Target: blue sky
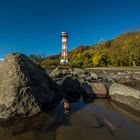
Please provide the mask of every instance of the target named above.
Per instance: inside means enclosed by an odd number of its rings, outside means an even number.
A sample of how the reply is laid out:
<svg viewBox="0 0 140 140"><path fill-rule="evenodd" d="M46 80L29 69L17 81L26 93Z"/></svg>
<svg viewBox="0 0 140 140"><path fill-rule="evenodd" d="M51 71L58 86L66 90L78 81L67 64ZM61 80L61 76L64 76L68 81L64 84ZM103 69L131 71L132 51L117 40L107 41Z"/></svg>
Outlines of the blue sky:
<svg viewBox="0 0 140 140"><path fill-rule="evenodd" d="M69 33L68 48L70 51L80 45L91 45L98 42L101 37L107 40L111 39L122 33L130 31L134 31L140 28L140 0L0 0L0 58L4 57L7 53L12 52L21 52L28 55L33 54L48 55L60 53L61 49L61 40L60 36L62 31L66 31Z"/></svg>

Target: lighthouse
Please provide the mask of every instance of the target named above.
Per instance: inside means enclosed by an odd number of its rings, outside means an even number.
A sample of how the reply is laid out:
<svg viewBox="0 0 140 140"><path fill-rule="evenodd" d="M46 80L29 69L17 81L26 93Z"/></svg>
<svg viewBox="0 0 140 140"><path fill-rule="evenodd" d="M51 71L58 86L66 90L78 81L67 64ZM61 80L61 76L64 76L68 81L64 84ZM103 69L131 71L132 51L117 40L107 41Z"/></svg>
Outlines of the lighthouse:
<svg viewBox="0 0 140 140"><path fill-rule="evenodd" d="M62 48L61 57L60 64L68 63L68 57L67 44L67 40L68 36L67 32L62 32L61 36L62 40Z"/></svg>

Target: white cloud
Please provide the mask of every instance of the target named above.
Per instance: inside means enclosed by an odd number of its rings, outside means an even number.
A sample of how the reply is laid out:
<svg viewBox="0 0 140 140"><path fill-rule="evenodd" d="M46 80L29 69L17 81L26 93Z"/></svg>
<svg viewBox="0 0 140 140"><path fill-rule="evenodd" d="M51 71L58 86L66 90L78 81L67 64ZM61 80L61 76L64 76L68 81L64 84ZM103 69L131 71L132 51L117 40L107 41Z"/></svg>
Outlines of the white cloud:
<svg viewBox="0 0 140 140"><path fill-rule="evenodd" d="M0 58L0 61L4 61L4 58Z"/></svg>

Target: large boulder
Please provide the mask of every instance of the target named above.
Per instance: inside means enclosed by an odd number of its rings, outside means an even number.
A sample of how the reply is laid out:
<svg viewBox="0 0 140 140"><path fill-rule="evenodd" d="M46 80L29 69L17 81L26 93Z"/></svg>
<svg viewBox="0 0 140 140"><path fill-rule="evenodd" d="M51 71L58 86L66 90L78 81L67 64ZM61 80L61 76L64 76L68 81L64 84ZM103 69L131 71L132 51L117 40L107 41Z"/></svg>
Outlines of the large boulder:
<svg viewBox="0 0 140 140"><path fill-rule="evenodd" d="M81 89L79 80L75 77L73 76L69 77L66 77L63 81L61 85L62 89L67 97L67 95L70 96L80 96L81 94Z"/></svg>
<svg viewBox="0 0 140 140"><path fill-rule="evenodd" d="M97 98L104 98L108 97L107 90L106 86L102 83L91 83L91 85L92 89L95 94Z"/></svg>
<svg viewBox="0 0 140 140"><path fill-rule="evenodd" d="M36 114L41 111L45 109L43 108L57 97L56 91L57 93L57 86L46 73L45 70L38 65L34 63L26 56L22 54L16 53L14 54L9 54L5 59L0 65L0 118L7 118L13 116L22 116L26 115L30 116Z"/></svg>
<svg viewBox="0 0 140 140"><path fill-rule="evenodd" d="M93 83L87 84L89 83L84 83L83 85L82 83L82 88L83 94L89 97L96 98L104 98L108 97L107 90L104 84L102 83Z"/></svg>
<svg viewBox="0 0 140 140"><path fill-rule="evenodd" d="M116 83L112 84L112 85L109 90L109 94L112 100L122 103L127 105L135 110L140 111L140 91L126 86Z"/></svg>

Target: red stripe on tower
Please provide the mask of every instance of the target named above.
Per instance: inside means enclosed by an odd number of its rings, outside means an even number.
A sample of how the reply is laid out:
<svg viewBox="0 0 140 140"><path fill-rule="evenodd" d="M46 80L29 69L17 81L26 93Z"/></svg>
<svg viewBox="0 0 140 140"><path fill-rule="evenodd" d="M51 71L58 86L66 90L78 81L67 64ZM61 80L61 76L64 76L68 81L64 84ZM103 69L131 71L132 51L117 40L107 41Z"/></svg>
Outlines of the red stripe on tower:
<svg viewBox="0 0 140 140"><path fill-rule="evenodd" d="M67 42L63 42L62 44L63 46L67 46Z"/></svg>

